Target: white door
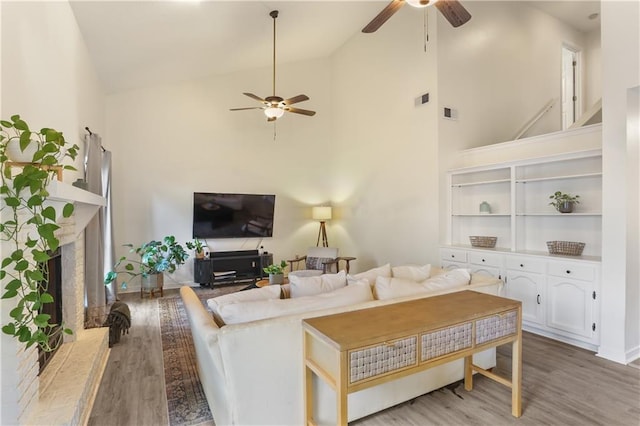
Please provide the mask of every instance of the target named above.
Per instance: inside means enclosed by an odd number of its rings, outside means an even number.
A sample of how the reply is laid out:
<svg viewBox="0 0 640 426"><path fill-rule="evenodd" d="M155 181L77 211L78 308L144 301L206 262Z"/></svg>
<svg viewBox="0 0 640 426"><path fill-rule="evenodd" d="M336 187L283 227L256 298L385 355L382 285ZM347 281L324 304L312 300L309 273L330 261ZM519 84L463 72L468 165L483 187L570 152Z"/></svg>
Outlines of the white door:
<svg viewBox="0 0 640 426"><path fill-rule="evenodd" d="M580 55L578 51L566 46L562 46L562 74L561 78L562 82L562 128L567 129L577 120L580 113L579 102L579 95L580 91L579 80L579 71L580 67L579 60Z"/></svg>

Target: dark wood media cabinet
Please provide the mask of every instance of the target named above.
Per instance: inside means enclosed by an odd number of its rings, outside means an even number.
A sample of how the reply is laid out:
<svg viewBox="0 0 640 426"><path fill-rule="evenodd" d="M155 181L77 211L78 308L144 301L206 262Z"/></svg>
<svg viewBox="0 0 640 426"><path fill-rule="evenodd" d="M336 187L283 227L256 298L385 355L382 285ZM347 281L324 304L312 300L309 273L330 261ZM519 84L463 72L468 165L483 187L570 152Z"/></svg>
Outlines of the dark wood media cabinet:
<svg viewBox="0 0 640 426"><path fill-rule="evenodd" d="M259 254L257 250L242 250L238 251L231 251L211 252L209 259L194 259L194 282L211 287L217 283L224 283L250 280L254 282L265 277L267 275L263 272L263 268L273 263L273 255L270 253Z"/></svg>

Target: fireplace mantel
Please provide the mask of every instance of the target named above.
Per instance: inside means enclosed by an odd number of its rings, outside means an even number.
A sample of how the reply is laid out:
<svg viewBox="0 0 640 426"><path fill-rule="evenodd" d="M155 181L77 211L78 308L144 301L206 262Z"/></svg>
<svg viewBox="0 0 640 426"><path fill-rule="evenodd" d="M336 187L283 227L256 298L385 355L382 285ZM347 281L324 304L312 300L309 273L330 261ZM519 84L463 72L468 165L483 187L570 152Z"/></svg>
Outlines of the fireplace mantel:
<svg viewBox="0 0 640 426"><path fill-rule="evenodd" d="M49 200L54 201L67 203L72 202L75 206L74 212L75 220L75 235L78 236L86 227L89 222L97 212L99 208L106 205L106 198L66 183L60 181L52 180L47 188L49 192Z"/></svg>

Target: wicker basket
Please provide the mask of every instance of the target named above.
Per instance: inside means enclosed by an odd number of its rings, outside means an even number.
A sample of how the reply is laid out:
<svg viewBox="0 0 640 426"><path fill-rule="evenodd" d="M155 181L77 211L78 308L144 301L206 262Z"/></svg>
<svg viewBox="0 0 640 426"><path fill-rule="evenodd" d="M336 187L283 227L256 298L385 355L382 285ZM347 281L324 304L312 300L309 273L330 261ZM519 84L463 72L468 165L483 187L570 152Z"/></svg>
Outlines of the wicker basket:
<svg viewBox="0 0 640 426"><path fill-rule="evenodd" d="M577 256L582 255L583 250L586 244L581 242L561 241L548 241L547 244L548 250L550 254Z"/></svg>
<svg viewBox="0 0 640 426"><path fill-rule="evenodd" d="M494 248L496 244L497 237L489 236L469 236L472 247Z"/></svg>

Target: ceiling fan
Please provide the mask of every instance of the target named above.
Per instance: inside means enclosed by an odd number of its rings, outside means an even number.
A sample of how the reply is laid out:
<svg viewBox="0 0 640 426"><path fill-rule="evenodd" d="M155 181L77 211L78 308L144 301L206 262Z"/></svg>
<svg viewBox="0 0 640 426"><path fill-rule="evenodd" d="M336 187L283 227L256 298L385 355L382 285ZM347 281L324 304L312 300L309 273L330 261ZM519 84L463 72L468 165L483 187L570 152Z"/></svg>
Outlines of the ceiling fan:
<svg viewBox="0 0 640 426"><path fill-rule="evenodd" d="M262 103L264 106L257 107L235 108L229 110L234 111L257 109L262 109L267 117L268 122L274 121L283 116L285 112L289 112L309 116L313 116L317 112L293 107L291 105L304 101L309 100L308 96L301 94L288 99L284 99L275 95L276 71L276 20L279 12L275 10L268 13L273 19L273 95L263 98L251 93L242 93L245 95Z"/></svg>
<svg viewBox="0 0 640 426"><path fill-rule="evenodd" d="M453 27L458 27L468 22L471 18L471 14L456 0L392 0L373 20L362 29L362 33L371 33L377 30L394 14L406 3L419 8L428 6L430 4L435 4L436 7Z"/></svg>

